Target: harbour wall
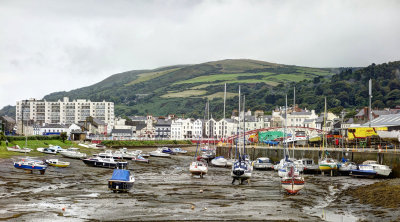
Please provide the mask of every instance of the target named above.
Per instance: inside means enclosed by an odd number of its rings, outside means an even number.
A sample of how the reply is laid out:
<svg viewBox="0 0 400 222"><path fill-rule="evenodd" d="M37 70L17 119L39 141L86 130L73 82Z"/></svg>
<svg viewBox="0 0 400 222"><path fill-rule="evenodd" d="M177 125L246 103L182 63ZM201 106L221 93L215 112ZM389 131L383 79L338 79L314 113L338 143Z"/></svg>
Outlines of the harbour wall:
<svg viewBox="0 0 400 222"><path fill-rule="evenodd" d="M368 149L359 149L357 150L349 148L350 149L344 148L335 148L329 149L329 148L325 151L319 148L292 148L288 150L292 158L294 152L295 159L305 158L309 158L313 159L315 163L318 163L318 159L319 159L323 152L328 152L330 157L335 159L340 160L343 156L353 162L360 164L364 161L369 160L376 160L380 163L389 166L392 170L392 176L400 179L400 151L388 150L390 151L384 149L380 151ZM276 162L283 158L283 148L275 147L270 148L262 147L256 147L250 146L248 149L246 146L246 152L250 157L253 160L259 157L267 157ZM235 153L235 149L230 147L217 147L217 156L221 156L228 157L232 155L234 157Z"/></svg>

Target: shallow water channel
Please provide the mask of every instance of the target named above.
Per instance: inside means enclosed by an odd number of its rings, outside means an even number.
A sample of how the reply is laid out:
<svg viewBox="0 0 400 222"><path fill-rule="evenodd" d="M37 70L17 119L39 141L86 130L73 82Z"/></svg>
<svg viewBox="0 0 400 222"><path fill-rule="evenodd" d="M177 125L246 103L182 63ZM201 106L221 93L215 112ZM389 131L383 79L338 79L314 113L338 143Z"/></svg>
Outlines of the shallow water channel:
<svg viewBox="0 0 400 222"><path fill-rule="evenodd" d="M349 177L332 177L317 175L306 175L306 188L297 195L293 196L286 195L281 189L280 180L275 171L253 171L253 177L249 184L243 185L231 185L230 169L224 168L209 167L209 172L203 179L192 177L188 171L189 165L193 158L189 156L174 156L170 159L150 157L150 164L129 162L129 169L134 173L136 181L132 190L128 193L113 193L107 189L107 180L112 176L112 169L106 169L86 166L81 160L58 158L72 163L69 168L59 168L49 167L44 175L26 173L13 167L13 160L7 159L0 160L0 220L31 221L74 221L97 220L250 220L285 220L308 221L355 221L359 219L366 219L361 215L355 216L349 207L341 204L341 200L337 199L337 194L351 186L355 186L372 183L377 180L367 180L353 179Z"/></svg>

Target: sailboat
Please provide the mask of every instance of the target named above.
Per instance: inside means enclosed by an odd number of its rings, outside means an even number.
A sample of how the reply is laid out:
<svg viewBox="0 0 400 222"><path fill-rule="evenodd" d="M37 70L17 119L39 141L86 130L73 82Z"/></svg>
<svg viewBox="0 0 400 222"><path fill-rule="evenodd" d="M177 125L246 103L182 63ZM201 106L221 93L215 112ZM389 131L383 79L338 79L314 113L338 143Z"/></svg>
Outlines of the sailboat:
<svg viewBox="0 0 400 222"><path fill-rule="evenodd" d="M208 171L208 167L206 163L197 158L198 146L199 142L198 140L197 144L193 162L190 165L189 170L192 175L199 175L201 179L202 177L203 179L203 175L207 174Z"/></svg>
<svg viewBox="0 0 400 222"><path fill-rule="evenodd" d="M300 190L304 188L305 185L305 181L302 175L301 175L297 166L294 162L289 159L289 153L287 145L287 143L284 143L284 152L285 158L282 162L282 168L278 171L283 174L282 175L281 180L281 185L284 190L289 194L297 194ZM287 97L286 95L285 114L285 123L284 138L286 139L287 117Z"/></svg>
<svg viewBox="0 0 400 222"><path fill-rule="evenodd" d="M250 161L245 154L245 139L246 141L245 134L245 120L243 117L243 126L244 124L243 133L243 138L244 140L243 145L243 149L238 149L238 145L240 146L239 138L240 124L240 113L241 115L240 108L240 85L239 87L239 104L238 127L238 131L237 135L238 135L236 146L237 154L238 154L237 159L233 164L232 168L231 175L233 179L232 184L234 184L236 180L239 180L239 184L243 184L244 181L248 181L251 177L252 175L253 167ZM245 103L244 101L243 106L243 111L244 109Z"/></svg>
<svg viewBox="0 0 400 222"><path fill-rule="evenodd" d="M328 157L325 153L325 141L326 139L324 134L323 137L323 142L322 149L323 147L321 158L319 161L319 167L320 171L325 172L329 171L331 174L332 176L334 170L335 171L336 171L338 167L337 165L338 165L337 161L333 159ZM326 103L326 98L325 96L325 100L324 119L324 127L325 129L326 121L326 114L327 110Z"/></svg>

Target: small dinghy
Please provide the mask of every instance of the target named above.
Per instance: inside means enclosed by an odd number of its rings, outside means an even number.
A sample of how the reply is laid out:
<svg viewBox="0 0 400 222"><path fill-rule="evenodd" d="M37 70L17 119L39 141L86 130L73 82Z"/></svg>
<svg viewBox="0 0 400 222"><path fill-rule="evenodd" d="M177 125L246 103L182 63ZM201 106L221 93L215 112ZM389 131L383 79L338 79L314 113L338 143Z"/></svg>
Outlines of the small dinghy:
<svg viewBox="0 0 400 222"><path fill-rule="evenodd" d="M108 180L108 188L114 192L114 193L119 192L127 192L132 188L135 181L134 176L130 174L130 172L129 170L119 169L114 169L113 174L110 180Z"/></svg>

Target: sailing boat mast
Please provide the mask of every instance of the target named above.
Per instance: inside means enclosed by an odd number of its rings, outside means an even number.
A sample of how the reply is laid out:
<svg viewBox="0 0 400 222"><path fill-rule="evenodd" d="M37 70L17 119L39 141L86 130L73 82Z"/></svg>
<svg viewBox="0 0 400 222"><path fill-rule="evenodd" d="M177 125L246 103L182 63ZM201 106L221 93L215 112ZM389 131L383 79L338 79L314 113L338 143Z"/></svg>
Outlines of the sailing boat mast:
<svg viewBox="0 0 400 222"><path fill-rule="evenodd" d="M286 93L285 102L285 114L284 129L284 157L287 161L288 157L288 153L286 152L287 146L286 129L287 131L286 127L287 129L287 95Z"/></svg>
<svg viewBox="0 0 400 222"><path fill-rule="evenodd" d="M323 127L323 143L322 147L324 150L325 146L325 138L326 140L324 131L325 130L326 122L326 109L327 111L326 96L325 98L324 112ZM324 156L324 152L323 150L322 157Z"/></svg>
<svg viewBox="0 0 400 222"><path fill-rule="evenodd" d="M240 107L240 100L241 96L240 89L240 84L239 86L239 104L238 119L238 130L237 141L237 145L239 145L239 141L240 127L240 116L241 112ZM240 145L239 147L239 152L238 157L240 162L241 157L240 159Z"/></svg>
<svg viewBox="0 0 400 222"><path fill-rule="evenodd" d="M369 127L371 127L372 113L371 101L372 99L372 79L370 79L369 82L369 117L368 115L369 121Z"/></svg>
<svg viewBox="0 0 400 222"><path fill-rule="evenodd" d="M293 91L294 95L293 104L293 112L295 112L296 103L295 100L295 87L294 85L294 90Z"/></svg>
<svg viewBox="0 0 400 222"><path fill-rule="evenodd" d="M243 114L244 112L243 119L243 152L244 156L246 154L245 150L246 140L245 129L246 131L245 122L245 96L244 94L243 103Z"/></svg>
<svg viewBox="0 0 400 222"><path fill-rule="evenodd" d="M225 111L226 107L226 84L225 82L224 95L224 102L223 117L223 121L224 119L223 123L225 123L225 116L226 118L225 114L226 110ZM225 127L223 124L222 128L223 126L222 133L223 138L225 141Z"/></svg>

